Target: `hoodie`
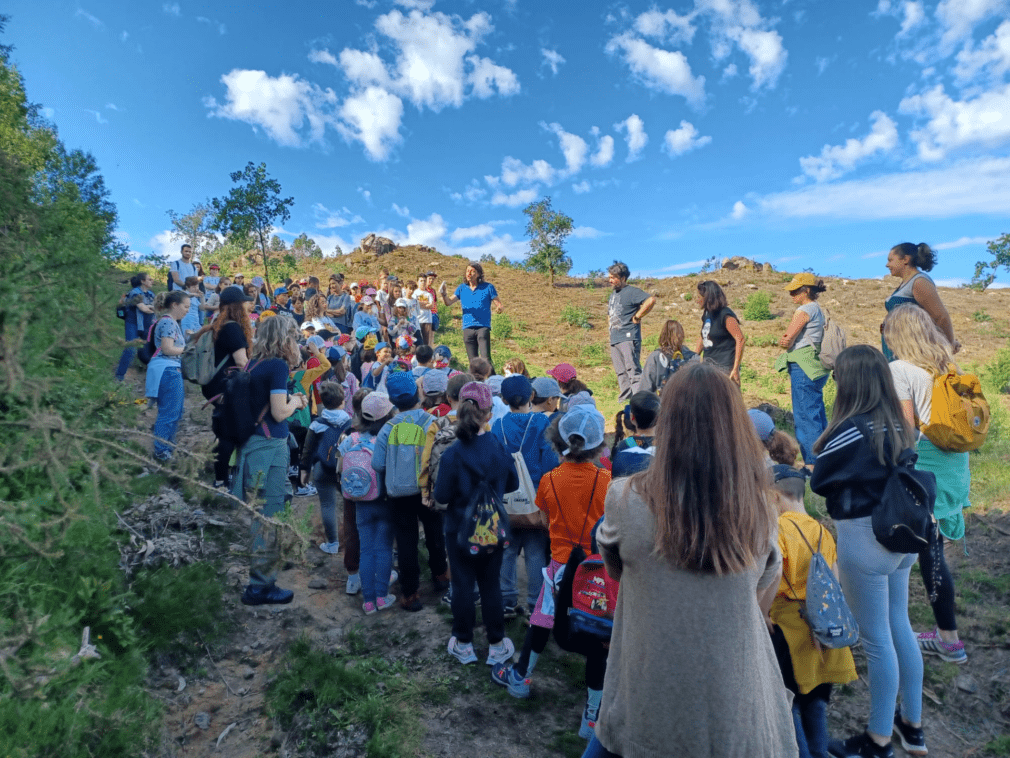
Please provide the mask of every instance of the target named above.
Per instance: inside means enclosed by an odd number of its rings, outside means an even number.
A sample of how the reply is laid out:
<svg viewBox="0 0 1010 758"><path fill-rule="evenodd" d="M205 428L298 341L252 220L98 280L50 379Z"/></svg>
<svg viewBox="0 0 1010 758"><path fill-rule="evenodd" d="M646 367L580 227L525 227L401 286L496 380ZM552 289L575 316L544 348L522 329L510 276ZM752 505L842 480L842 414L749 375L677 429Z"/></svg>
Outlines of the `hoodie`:
<svg viewBox="0 0 1010 758"><path fill-rule="evenodd" d="M538 487L543 475L559 465L558 457L546 439L544 432L549 424L547 417L541 413L518 413L511 412L492 424L492 432L504 446L509 454L519 452L521 444L523 457L534 486Z"/></svg>

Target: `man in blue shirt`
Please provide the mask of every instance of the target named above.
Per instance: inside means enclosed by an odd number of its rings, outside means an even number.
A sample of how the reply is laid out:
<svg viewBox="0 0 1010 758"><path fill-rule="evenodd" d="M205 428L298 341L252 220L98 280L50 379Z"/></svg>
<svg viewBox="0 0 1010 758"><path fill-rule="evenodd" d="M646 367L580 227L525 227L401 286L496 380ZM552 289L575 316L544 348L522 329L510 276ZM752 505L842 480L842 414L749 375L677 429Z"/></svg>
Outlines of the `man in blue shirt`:
<svg viewBox="0 0 1010 758"><path fill-rule="evenodd" d="M198 271L193 259L193 250L190 244L183 244L181 247L181 258L176 261L172 261L169 265L169 291L176 290L185 290L184 284L187 277L194 276L198 276Z"/></svg>
<svg viewBox="0 0 1010 758"><path fill-rule="evenodd" d="M447 294L447 286L444 281L439 290L445 305L450 306L456 302L460 302L463 310L463 329L464 343L469 361L478 356L491 362L490 347L491 317L492 305L497 313L502 313L504 309L494 285L485 281L483 269L479 263L469 262L465 272L465 282L458 286L451 297Z"/></svg>

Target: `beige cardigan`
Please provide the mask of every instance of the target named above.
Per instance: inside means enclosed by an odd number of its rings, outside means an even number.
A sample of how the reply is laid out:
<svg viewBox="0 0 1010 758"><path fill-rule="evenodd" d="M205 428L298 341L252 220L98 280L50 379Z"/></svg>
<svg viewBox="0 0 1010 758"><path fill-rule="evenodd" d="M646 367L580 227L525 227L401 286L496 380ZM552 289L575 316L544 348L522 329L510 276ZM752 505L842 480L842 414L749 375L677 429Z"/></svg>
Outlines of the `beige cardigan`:
<svg viewBox="0 0 1010 758"><path fill-rule="evenodd" d="M673 569L666 560L654 554L654 521L646 503L630 489L629 479L614 480L607 495L604 520L598 532L598 542L609 573L621 580L601 709L595 732L605 748L626 758L792 758L798 754L790 706L768 632L757 603L757 591L777 579L781 558L773 538L766 561L749 571L724 576Z"/></svg>

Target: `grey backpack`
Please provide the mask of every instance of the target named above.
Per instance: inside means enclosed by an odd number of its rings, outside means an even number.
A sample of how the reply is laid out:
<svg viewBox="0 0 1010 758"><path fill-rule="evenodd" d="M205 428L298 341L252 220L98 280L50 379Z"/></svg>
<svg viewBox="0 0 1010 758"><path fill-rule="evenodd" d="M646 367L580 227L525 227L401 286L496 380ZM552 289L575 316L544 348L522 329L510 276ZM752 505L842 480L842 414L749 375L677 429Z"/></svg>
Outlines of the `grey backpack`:
<svg viewBox="0 0 1010 758"><path fill-rule="evenodd" d="M824 319L823 337L818 354L821 363L828 371L833 370L838 356L847 347L847 339L845 331L826 309L821 308Z"/></svg>
<svg viewBox="0 0 1010 758"><path fill-rule="evenodd" d="M858 626L845 600L842 588L820 550L824 528L820 527L817 550L812 547L800 528L793 520L787 519L792 523L812 553L807 578L805 605L800 605L800 615L809 626L816 640L824 647L833 649L851 647L859 640ZM793 600L801 602L788 577L783 575L793 594Z"/></svg>

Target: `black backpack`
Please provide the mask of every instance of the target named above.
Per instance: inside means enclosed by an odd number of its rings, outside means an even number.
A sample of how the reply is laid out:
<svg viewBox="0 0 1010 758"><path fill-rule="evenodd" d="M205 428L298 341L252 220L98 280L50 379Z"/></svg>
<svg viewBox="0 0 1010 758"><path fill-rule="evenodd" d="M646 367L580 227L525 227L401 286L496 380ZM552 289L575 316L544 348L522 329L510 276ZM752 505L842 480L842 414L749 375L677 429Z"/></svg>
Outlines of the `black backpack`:
<svg viewBox="0 0 1010 758"><path fill-rule="evenodd" d="M147 365L155 355L158 349L154 341L154 336L157 325L161 322L162 318L170 318L167 316L163 316L152 323L149 329L145 343L138 351L137 356L143 365Z"/></svg>
<svg viewBox="0 0 1010 758"><path fill-rule="evenodd" d="M457 533L457 546L469 555L474 556L491 553L506 548L510 543L509 520L502 501L484 478L478 474L479 478L464 511L464 515Z"/></svg>
<svg viewBox="0 0 1010 758"><path fill-rule="evenodd" d="M334 473L340 456L338 450L340 440L351 425L350 420L341 425L337 425L326 419L320 417L315 420L327 427L319 436L314 459L319 462L328 473Z"/></svg>
<svg viewBox="0 0 1010 758"><path fill-rule="evenodd" d="M243 369L231 368L226 375L221 405L221 437L239 446L247 442L258 425L262 424L270 406L269 402L257 413L253 410L251 387L252 381L250 372L257 362L251 360ZM265 436L270 436L264 423Z"/></svg>

